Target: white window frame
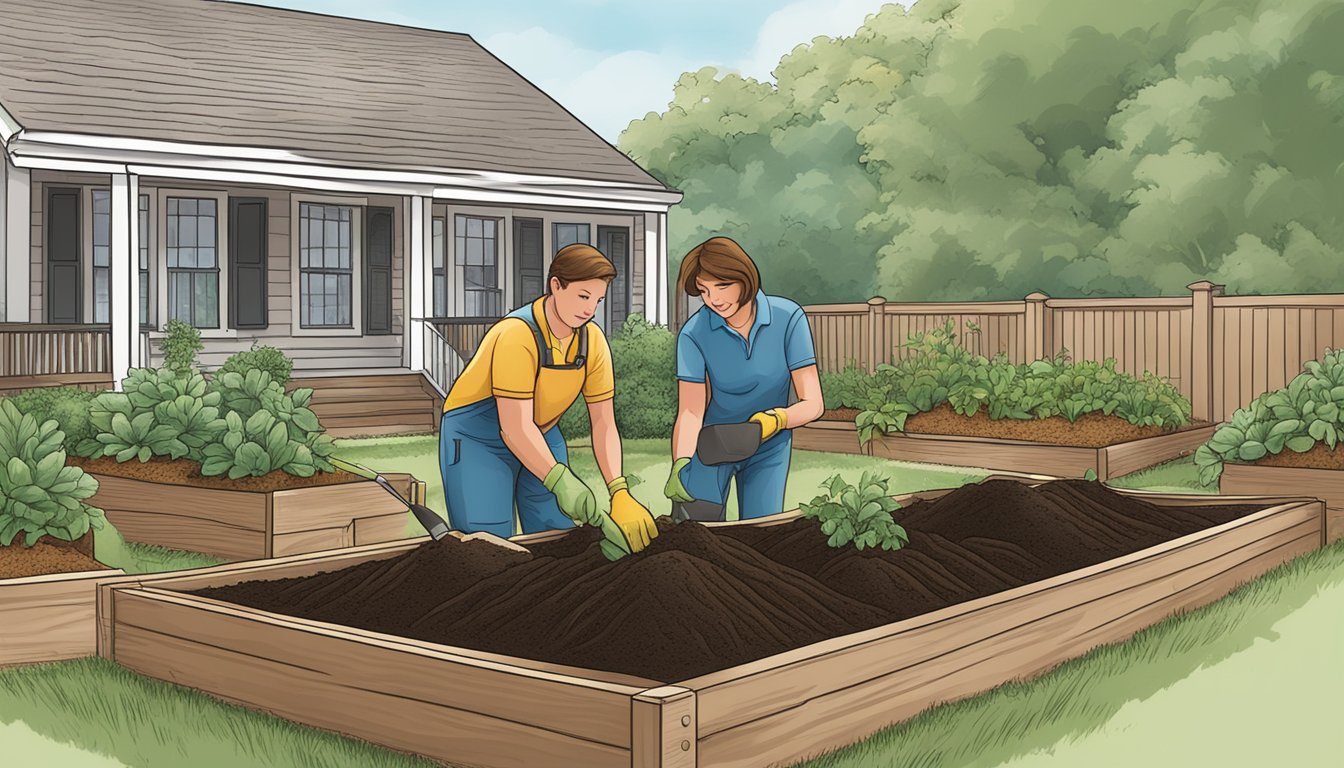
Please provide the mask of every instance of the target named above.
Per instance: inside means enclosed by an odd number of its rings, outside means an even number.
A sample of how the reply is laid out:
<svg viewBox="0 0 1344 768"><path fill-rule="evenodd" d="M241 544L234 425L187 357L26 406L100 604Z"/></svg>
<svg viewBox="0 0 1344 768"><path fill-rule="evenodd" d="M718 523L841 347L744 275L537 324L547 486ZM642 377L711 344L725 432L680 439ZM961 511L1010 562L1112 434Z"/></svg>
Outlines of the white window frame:
<svg viewBox="0 0 1344 768"><path fill-rule="evenodd" d="M324 195L296 192L290 194L290 300L291 332L292 336L323 337L359 337L364 335L362 293L364 232L363 227L368 201L366 197ZM300 265L300 207L302 203L352 207L351 259L352 285L351 310L351 328L302 328Z"/></svg>
<svg viewBox="0 0 1344 768"><path fill-rule="evenodd" d="M202 338L237 338L236 329L227 328L227 310L229 298L228 265L229 247L228 240L229 226L228 193L215 190L157 189L156 203L151 204L152 211L163 212L154 223L155 239L153 273L157 278L155 289L156 305L150 308L156 318L156 334L150 338L161 338L163 329L168 320L167 239L167 199L174 198L214 199L216 203L217 231L216 235L217 263L219 274L218 307L218 328L198 329Z"/></svg>
<svg viewBox="0 0 1344 768"><path fill-rule="evenodd" d="M463 317L465 309L465 268L457 264L456 223L458 215L495 219L502 231L498 232L497 284L503 295L503 313L507 313L509 301L513 291L512 280L513 249L512 236L514 212L511 208L434 204L432 218L442 216L446 218L445 235L445 272L447 283L446 316L451 317ZM429 263L428 278L431 282L430 295L432 299L432 253L425 259Z"/></svg>

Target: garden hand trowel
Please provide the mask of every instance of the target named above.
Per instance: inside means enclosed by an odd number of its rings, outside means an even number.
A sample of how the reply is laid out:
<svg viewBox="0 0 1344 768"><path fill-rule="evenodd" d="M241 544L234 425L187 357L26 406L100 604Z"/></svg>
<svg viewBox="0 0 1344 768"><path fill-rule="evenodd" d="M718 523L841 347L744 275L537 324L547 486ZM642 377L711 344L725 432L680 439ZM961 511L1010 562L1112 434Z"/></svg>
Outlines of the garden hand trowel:
<svg viewBox="0 0 1344 768"><path fill-rule="evenodd" d="M697 438L697 456L704 465L712 466L743 461L755 454L762 444L761 426L755 422L710 425L702 428Z"/></svg>
<svg viewBox="0 0 1344 768"><path fill-rule="evenodd" d="M427 507L407 501L386 479L376 472L363 466L332 457L328 459L332 465L340 469L373 481L393 496L413 513L419 522L434 540L440 540L449 534L449 529L444 520Z"/></svg>

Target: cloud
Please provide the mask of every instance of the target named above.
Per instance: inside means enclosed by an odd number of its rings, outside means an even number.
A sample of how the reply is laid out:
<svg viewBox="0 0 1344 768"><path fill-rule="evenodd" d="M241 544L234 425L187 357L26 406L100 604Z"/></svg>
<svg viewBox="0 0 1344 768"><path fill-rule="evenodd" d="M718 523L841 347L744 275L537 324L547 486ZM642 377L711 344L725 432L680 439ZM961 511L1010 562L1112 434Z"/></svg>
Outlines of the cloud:
<svg viewBox="0 0 1344 768"><path fill-rule="evenodd" d="M643 117L647 112L664 110L671 99L673 86L681 73L709 65L764 80L772 79L771 72L784 54L820 35L835 36L852 34L864 21L867 15L879 11L883 0L797 0L766 17L749 52L741 59L716 61L693 58L678 53L632 50L610 53L587 48L566 37L539 27L493 34L480 43L559 102L613 144L631 120Z"/></svg>
<svg viewBox="0 0 1344 768"><path fill-rule="evenodd" d="M883 4L882 0L798 0L770 14L763 23L749 56L732 67L735 71L762 80L773 79L770 73L777 65L781 57L800 44L810 43L816 36L834 37L853 34L864 22L867 16L877 12Z"/></svg>

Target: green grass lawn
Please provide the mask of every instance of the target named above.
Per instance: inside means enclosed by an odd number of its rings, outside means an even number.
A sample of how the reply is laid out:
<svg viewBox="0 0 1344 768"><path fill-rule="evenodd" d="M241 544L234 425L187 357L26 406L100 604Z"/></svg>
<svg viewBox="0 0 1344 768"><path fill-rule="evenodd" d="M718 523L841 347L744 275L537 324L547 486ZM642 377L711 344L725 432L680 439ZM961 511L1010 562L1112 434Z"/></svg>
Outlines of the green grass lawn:
<svg viewBox="0 0 1344 768"><path fill-rule="evenodd" d="M1101 648L1041 678L940 707L806 766L834 766L1176 766L1329 765L1339 760L1335 701L1344 681L1344 542L1290 563L1212 605L1154 626L1124 644ZM223 703L190 690L135 675L111 663L88 659L0 671L0 748L5 764L71 766L358 766L397 768L430 763ZM936 467L800 451L795 453L785 508L811 498L821 481L837 471L847 476L873 468L892 478L892 493L958 485L984 476L983 470ZM443 511L433 438L393 438L340 443L340 455L385 471L408 471L429 482L431 507ZM628 441L626 471L642 478L635 494L658 515L669 511L660 491L669 466L666 441ZM97 547L129 570L149 571L209 564L198 556L126 543L100 535ZM1112 482L1118 487L1202 493L1192 461L1182 459ZM601 489L590 449L578 444L571 449L575 471Z"/></svg>

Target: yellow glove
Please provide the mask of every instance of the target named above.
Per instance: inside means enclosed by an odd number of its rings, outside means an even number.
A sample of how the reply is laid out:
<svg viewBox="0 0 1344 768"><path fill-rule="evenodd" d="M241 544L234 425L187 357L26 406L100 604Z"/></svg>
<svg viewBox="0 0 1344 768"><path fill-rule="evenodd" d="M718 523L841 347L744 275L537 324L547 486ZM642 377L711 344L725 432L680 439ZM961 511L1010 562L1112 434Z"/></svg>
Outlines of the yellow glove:
<svg viewBox="0 0 1344 768"><path fill-rule="evenodd" d="M608 489L611 494L611 517L629 542L632 552L638 552L648 546L652 539L658 536L657 526L649 511L629 494L625 477L619 477L608 483Z"/></svg>
<svg viewBox="0 0 1344 768"><path fill-rule="evenodd" d="M787 427L785 414L783 410L772 409L754 414L748 420L760 425L762 432L761 439L763 443Z"/></svg>

